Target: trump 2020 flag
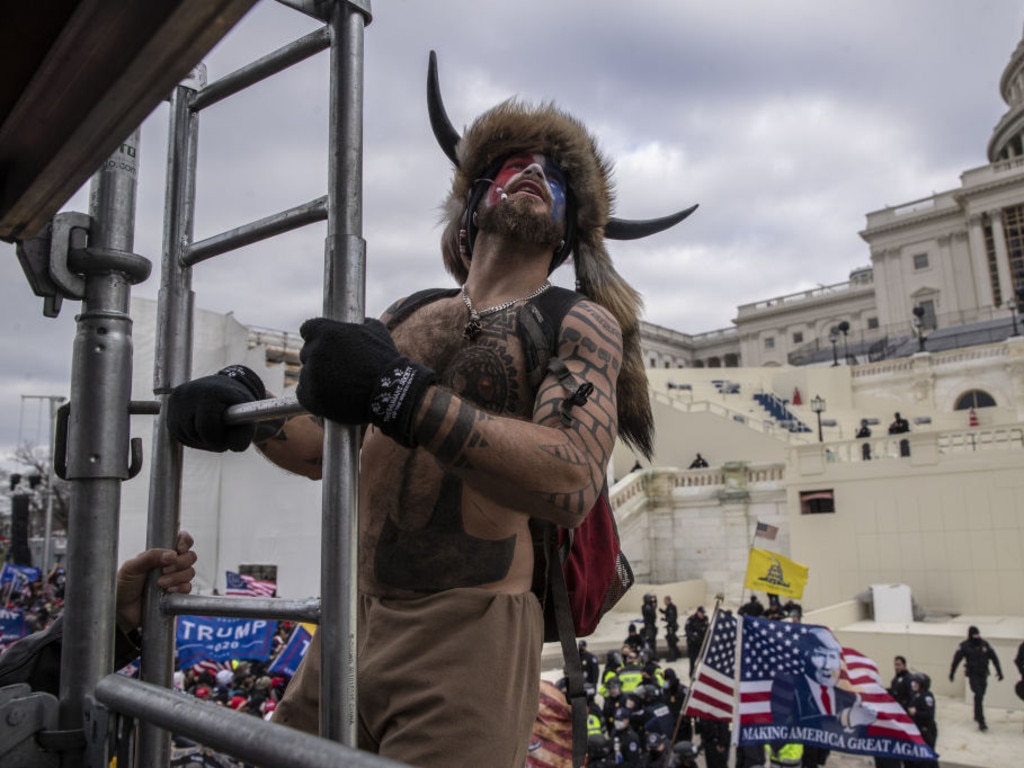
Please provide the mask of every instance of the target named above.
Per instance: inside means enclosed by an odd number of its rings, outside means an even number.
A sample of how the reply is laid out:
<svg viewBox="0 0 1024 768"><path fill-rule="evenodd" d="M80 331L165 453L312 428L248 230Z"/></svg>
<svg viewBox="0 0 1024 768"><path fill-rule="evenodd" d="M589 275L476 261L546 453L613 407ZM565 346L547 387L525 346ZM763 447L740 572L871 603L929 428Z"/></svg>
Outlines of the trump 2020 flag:
<svg viewBox="0 0 1024 768"><path fill-rule="evenodd" d="M808 570L806 566L790 560L776 553L752 547L750 552L744 586L749 589L771 593L796 599L801 599L808 578Z"/></svg>
<svg viewBox="0 0 1024 768"><path fill-rule="evenodd" d="M737 742L741 745L759 745L778 742L800 742L846 753L914 760L934 760L938 757L923 739L916 725L884 688L876 664L852 649L843 648L833 634L823 626L781 622L743 616L739 634L740 654L739 712Z"/></svg>
<svg viewBox="0 0 1024 768"><path fill-rule="evenodd" d="M183 669L204 660L227 661L235 659L268 660L277 622L258 619L239 619L218 617L179 616L177 620L176 639L179 669Z"/></svg>
<svg viewBox="0 0 1024 768"><path fill-rule="evenodd" d="M312 639L312 632L301 624L295 627L289 640L268 667L268 672L272 674L283 674L290 677L294 675Z"/></svg>

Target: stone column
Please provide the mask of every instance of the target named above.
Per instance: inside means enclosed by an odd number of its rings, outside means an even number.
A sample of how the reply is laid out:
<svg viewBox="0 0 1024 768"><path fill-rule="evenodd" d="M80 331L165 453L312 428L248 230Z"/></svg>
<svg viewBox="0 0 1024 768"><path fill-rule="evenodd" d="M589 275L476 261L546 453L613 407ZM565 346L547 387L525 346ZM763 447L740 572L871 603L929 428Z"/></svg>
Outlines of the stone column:
<svg viewBox="0 0 1024 768"><path fill-rule="evenodd" d="M1001 303L1005 304L1008 299L1013 297L1013 284L1010 269L1008 254L1003 227L1002 212L999 208L988 211L991 222L1001 296Z"/></svg>
<svg viewBox="0 0 1024 768"><path fill-rule="evenodd" d="M991 284L991 278L984 240L981 214L973 214L968 219L968 234L972 273L974 277L977 304L978 308L991 307L994 303Z"/></svg>

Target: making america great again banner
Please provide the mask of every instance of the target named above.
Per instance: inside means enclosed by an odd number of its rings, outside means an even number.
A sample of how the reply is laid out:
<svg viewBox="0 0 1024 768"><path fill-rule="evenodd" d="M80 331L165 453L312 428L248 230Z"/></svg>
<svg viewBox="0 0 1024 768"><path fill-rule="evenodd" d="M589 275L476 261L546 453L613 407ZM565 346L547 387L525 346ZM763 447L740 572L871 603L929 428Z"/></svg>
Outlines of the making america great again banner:
<svg viewBox="0 0 1024 768"><path fill-rule="evenodd" d="M907 713L888 693L873 661L852 649L843 647L826 627L733 615L728 612L716 611L704 655L701 659L685 711L686 715L734 722L733 743L755 745L799 742L847 753L912 760L934 760L938 758Z"/></svg>

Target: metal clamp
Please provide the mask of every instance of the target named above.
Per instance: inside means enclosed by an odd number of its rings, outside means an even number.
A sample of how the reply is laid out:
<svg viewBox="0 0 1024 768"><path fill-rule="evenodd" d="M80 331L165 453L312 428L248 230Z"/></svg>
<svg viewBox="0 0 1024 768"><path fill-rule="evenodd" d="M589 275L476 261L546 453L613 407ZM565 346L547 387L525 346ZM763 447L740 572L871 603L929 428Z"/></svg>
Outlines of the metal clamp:
<svg viewBox="0 0 1024 768"><path fill-rule="evenodd" d="M54 474L62 480L68 480L67 465L68 427L70 416L71 403L68 402L58 408L56 414L53 453L53 466ZM143 464L143 443L141 438L135 437L130 440L129 448L128 479L134 478L141 471ZM149 414L159 411L159 404L148 401L132 401L129 405L129 413L136 413Z"/></svg>
<svg viewBox="0 0 1024 768"><path fill-rule="evenodd" d="M15 684L0 689L0 764L7 765L27 766L31 768L59 768L60 754L55 751L39 751L47 748L36 738L43 733L57 728L59 701L48 693L32 693L28 684Z"/></svg>

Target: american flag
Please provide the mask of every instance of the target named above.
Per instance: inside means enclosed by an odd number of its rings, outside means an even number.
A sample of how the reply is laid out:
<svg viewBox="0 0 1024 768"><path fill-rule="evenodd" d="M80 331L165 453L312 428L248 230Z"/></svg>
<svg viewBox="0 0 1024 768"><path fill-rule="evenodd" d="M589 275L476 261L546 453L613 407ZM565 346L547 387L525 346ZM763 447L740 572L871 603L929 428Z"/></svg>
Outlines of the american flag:
<svg viewBox="0 0 1024 768"><path fill-rule="evenodd" d="M724 721L732 721L735 698L735 669L737 630L737 620L731 613L716 610L712 619L706 650L698 665L684 715Z"/></svg>
<svg viewBox="0 0 1024 768"><path fill-rule="evenodd" d="M226 571L226 596L244 596L267 597L274 596L277 588L275 582L267 580L261 580L249 575Z"/></svg>
<svg viewBox="0 0 1024 768"><path fill-rule="evenodd" d="M773 679L780 674L803 675L804 659L799 647L799 637L811 630L825 629L814 625L788 623L744 616L742 629L741 674L739 704L740 744L763 743L764 739L756 735L744 738L744 726L772 724L773 720L771 709L771 692ZM925 743L917 727L903 709L886 691L877 667L871 659L850 648L843 648L838 686L859 695L862 704L877 712L877 720L864 729L866 737L876 737L875 746L879 739L891 739L897 742L916 744L933 755ZM895 756L895 752L840 747L826 740L821 745L836 748L840 751Z"/></svg>
<svg viewBox="0 0 1024 768"><path fill-rule="evenodd" d="M770 540L775 540L779 530L779 527L758 521L755 533L755 537L764 538Z"/></svg>

